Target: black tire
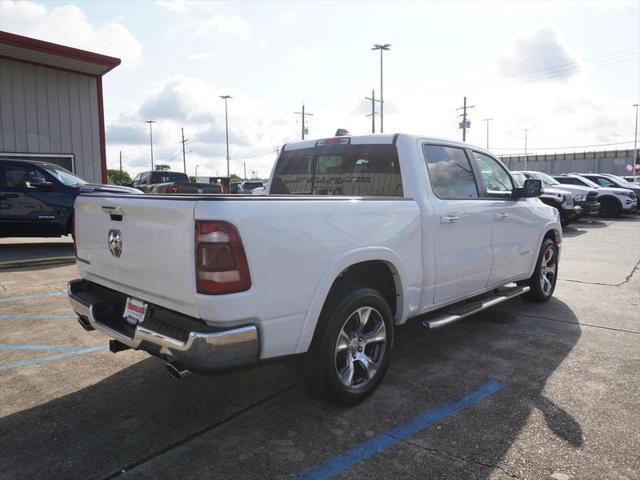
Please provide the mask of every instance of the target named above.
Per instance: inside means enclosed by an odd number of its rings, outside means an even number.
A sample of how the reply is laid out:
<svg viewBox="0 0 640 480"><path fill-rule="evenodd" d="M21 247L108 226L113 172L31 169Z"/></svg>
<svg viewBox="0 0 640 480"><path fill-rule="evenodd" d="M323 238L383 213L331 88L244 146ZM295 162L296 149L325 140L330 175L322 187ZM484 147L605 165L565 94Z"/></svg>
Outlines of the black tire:
<svg viewBox="0 0 640 480"><path fill-rule="evenodd" d="M518 284L528 285L531 289L522 296L526 300L542 303L548 301L553 295L556 286L558 271L558 248L555 242L551 238L546 238L541 247L533 275L527 280ZM553 262L553 273L549 269L549 265L548 251L551 251ZM544 268L546 281L542 278ZM545 269L545 263L548 267Z"/></svg>
<svg viewBox="0 0 640 480"><path fill-rule="evenodd" d="M393 317L387 301L379 292L373 289L353 286L345 289L340 289L329 298L318 321L318 326L310 349L301 359L299 369L302 379L309 390L326 398L331 401L342 404L353 405L363 400L373 392L383 379L389 364L393 347L394 328ZM366 316L367 322L354 337L342 333L361 324L360 311L365 313L362 318ZM338 372L343 361L344 366L342 378ZM366 368L364 362L370 364L370 370ZM344 378L351 386L349 387L343 382ZM378 340L383 335L385 340ZM366 314L366 308L371 311ZM369 343L365 337L370 337Z"/></svg>
<svg viewBox="0 0 640 480"><path fill-rule="evenodd" d="M607 218L618 217L621 213L621 207L617 201L611 198L605 198L600 201L600 216Z"/></svg>

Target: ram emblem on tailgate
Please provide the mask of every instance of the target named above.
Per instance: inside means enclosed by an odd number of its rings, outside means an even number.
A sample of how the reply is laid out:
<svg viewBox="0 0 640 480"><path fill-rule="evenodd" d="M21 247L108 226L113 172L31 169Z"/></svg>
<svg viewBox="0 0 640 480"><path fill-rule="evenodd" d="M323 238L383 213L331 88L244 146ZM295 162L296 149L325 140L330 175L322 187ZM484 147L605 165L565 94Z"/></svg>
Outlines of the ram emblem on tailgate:
<svg viewBox="0 0 640 480"><path fill-rule="evenodd" d="M122 245L122 236L120 230L111 229L108 234L108 243L109 249L111 253L114 257L120 257L123 248Z"/></svg>

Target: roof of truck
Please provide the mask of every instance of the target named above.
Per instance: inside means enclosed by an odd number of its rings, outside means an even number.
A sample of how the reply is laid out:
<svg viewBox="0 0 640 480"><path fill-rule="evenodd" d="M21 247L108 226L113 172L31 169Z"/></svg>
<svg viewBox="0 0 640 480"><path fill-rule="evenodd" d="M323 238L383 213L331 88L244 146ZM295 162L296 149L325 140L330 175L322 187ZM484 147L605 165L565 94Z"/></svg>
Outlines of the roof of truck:
<svg viewBox="0 0 640 480"><path fill-rule="evenodd" d="M466 148L472 148L479 151L488 152L487 150L481 147L456 140L433 137L426 135L403 133L378 133L374 134L333 136L301 140L285 144L283 150L288 151L315 147L320 141L334 140L348 138L350 144L354 145L377 144L393 144L397 142L398 137L404 137L410 140L419 140L456 146Z"/></svg>

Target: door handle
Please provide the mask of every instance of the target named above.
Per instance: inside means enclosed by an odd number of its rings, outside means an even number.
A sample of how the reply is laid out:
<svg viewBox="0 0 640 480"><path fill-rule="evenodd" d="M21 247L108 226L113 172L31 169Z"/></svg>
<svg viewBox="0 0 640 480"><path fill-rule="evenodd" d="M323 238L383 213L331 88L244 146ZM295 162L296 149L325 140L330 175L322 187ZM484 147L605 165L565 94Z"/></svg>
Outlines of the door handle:
<svg viewBox="0 0 640 480"><path fill-rule="evenodd" d="M440 219L440 223L442 224L455 223L459 218L458 216L448 215L446 216L442 216Z"/></svg>
<svg viewBox="0 0 640 480"><path fill-rule="evenodd" d="M508 217L508 214L503 212L499 212L501 213L497 213L495 216L496 219L500 220L504 219Z"/></svg>

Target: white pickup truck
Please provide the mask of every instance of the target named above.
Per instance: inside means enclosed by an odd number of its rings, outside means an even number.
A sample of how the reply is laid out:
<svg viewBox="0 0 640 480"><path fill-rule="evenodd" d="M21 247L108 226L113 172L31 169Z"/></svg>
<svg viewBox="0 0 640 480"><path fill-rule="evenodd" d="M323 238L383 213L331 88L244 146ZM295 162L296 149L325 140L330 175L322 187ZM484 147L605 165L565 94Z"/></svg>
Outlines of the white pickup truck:
<svg viewBox="0 0 640 480"><path fill-rule="evenodd" d="M81 195L75 202L76 262L82 279L71 281L67 290L82 327L108 334L112 352L130 348L143 350L166 361L168 370L178 378L187 372L206 373L280 357L298 356L302 376L310 387L332 399L351 404L365 398L378 386L387 369L393 349L394 327L420 315L426 328L440 327L520 294L538 302L550 299L556 285L561 229L557 211L539 201L540 180L529 179L519 188L504 165L485 150L462 143L404 134L377 134L301 141L284 146L274 167L266 196L212 195Z"/></svg>

